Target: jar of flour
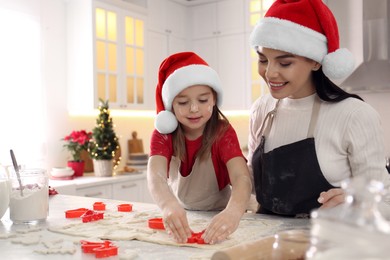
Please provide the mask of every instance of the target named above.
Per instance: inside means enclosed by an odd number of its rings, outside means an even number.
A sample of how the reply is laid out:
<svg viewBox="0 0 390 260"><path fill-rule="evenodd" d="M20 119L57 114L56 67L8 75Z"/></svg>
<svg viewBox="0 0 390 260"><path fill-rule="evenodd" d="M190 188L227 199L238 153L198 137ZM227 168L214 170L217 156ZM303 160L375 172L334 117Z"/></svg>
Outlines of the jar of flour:
<svg viewBox="0 0 390 260"><path fill-rule="evenodd" d="M10 210L10 219L15 223L38 223L47 219L49 206L48 177L46 170L42 169L24 169L19 171L20 175L20 183L15 172L12 172L10 180L11 188L9 208Z"/></svg>

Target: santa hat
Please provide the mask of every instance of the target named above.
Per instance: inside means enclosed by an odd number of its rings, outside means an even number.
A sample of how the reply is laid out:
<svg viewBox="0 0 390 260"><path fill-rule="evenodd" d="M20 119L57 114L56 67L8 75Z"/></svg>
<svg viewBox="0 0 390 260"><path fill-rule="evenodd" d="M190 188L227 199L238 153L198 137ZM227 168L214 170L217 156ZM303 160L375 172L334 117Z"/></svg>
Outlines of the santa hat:
<svg viewBox="0 0 390 260"><path fill-rule="evenodd" d="M297 55L309 58L322 64L322 68L324 73L328 78L335 79L343 78L349 75L354 69L354 59L351 53L346 49L339 49L339 36L337 23L332 13L326 5L320 0L276 0L269 9L263 18L259 21L251 34L250 39L252 47L256 48L259 46L283 51Z"/></svg>
<svg viewBox="0 0 390 260"><path fill-rule="evenodd" d="M172 112L172 103L177 94L188 87L196 85L206 85L212 88L217 94L217 104L220 105L222 100L222 90L220 80L217 72L210 67L205 61L196 54L192 52L183 52L171 55L162 62L159 69L158 80L156 91L156 102L157 116L155 120L155 127L161 134L168 134L174 132L178 125L178 122L175 116Z"/></svg>

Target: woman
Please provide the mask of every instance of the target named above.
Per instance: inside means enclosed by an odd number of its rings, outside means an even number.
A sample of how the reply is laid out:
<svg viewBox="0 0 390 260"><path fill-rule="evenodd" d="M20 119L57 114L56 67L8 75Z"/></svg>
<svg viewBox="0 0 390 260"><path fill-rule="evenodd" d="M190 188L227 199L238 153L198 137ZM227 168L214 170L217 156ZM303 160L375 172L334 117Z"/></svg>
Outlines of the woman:
<svg viewBox="0 0 390 260"><path fill-rule="evenodd" d="M156 129L153 133L151 140L151 149L147 172L148 183L151 194L157 204L162 210L165 227L177 242L185 243L191 234L185 210L215 210L222 211L212 218L203 235L204 241L211 244L221 241L237 229L241 217L245 211L250 195L251 185L248 168L244 157L241 151L235 131L221 112L218 107L222 99L222 88L217 74L208 64L193 52L184 52L172 55L163 61L159 70L159 80L156 91L157 115L155 123Z"/></svg>
<svg viewBox="0 0 390 260"><path fill-rule="evenodd" d="M389 177L385 170L384 142L378 113L358 96L345 92L329 79L344 78L353 70L353 57L346 49L339 49L338 27L332 13L321 0L300 0L294 1L276 0L264 17L260 20L251 35L251 43L259 55L258 72L269 86L270 94L263 96L254 103L251 111L250 126L248 163L253 175L256 197L260 207L258 212L293 216L309 214L311 210L320 207L332 207L344 202L344 194L339 185L342 181L354 176L366 175L370 178L379 180L389 186Z"/></svg>

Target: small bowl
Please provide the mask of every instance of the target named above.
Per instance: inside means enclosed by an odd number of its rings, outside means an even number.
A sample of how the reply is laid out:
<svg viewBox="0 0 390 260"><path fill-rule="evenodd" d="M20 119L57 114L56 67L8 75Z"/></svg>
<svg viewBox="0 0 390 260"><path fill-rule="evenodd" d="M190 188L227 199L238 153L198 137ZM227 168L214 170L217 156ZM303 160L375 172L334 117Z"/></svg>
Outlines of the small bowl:
<svg viewBox="0 0 390 260"><path fill-rule="evenodd" d="M53 167L51 171L51 175L54 177L68 177L73 175L74 174L74 170L72 168L68 167Z"/></svg>

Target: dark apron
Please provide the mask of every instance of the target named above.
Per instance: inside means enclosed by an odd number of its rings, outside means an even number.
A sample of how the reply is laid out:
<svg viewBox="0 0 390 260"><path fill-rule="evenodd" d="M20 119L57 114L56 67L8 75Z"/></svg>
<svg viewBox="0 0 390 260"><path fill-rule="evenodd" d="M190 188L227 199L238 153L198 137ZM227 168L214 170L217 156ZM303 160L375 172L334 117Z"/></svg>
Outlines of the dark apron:
<svg viewBox="0 0 390 260"><path fill-rule="evenodd" d="M272 124L273 119L276 114L279 101L277 103L275 109L269 112L263 122L260 130L261 138L260 144L253 154L252 164L256 194L256 198L260 206L258 213L275 214L294 216L298 214L309 214L311 210L318 208L321 204L317 202L319 195L322 191L326 191L334 187L325 179L320 168L316 154L315 147L315 143L313 135L318 116L320 105L319 97L316 97L313 107L307 138L303 140L279 147L267 153L264 153L265 137L269 134Z"/></svg>

